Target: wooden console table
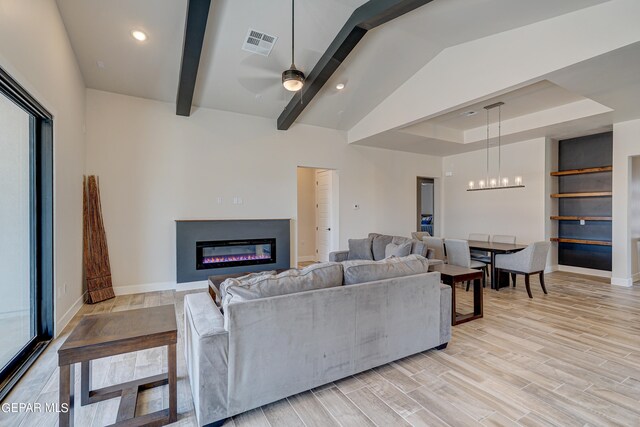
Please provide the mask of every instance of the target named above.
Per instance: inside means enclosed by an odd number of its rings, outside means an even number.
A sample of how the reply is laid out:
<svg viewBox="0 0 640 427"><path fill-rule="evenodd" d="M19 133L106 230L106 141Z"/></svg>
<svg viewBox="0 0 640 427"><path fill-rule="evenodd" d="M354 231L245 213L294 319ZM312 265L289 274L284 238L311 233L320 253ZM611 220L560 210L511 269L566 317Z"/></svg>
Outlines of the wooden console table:
<svg viewBox="0 0 640 427"><path fill-rule="evenodd" d="M450 286L452 290L452 326L463 323L483 317L483 290L481 282L483 274L481 270L477 270L446 264L430 265L430 271L440 272L442 282ZM455 284L473 280L473 313L461 314L456 311L456 289Z"/></svg>
<svg viewBox="0 0 640 427"><path fill-rule="evenodd" d="M60 373L59 404L68 406L68 411L59 413L59 427L72 426L74 422L74 363L81 363L81 405L85 405L121 396L120 404L114 426L161 426L177 421L177 383L176 360L177 329L174 304L156 307L84 316L58 351ZM168 346L168 373L161 374L91 391L91 360L162 346ZM135 413L138 391L169 384L169 408L137 417Z"/></svg>

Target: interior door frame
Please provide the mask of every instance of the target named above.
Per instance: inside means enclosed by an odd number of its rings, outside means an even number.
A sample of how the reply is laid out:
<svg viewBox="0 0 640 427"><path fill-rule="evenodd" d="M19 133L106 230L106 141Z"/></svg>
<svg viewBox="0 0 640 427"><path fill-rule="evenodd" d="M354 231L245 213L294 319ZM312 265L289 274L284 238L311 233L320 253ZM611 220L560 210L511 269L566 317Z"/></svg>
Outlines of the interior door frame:
<svg viewBox="0 0 640 427"><path fill-rule="evenodd" d="M338 175L337 170L329 168L314 168L316 176L317 177L318 173L325 171L330 173L331 177L331 192L330 196L331 202L331 211L330 216L331 220L330 241L328 247L328 253L338 250L339 244L339 222L338 189L339 185L338 180ZM318 233L318 217L316 211L316 260L319 260L318 239L317 235ZM316 180L316 193L315 197L316 203L316 209L318 208L317 199L317 187L318 183Z"/></svg>
<svg viewBox="0 0 640 427"><path fill-rule="evenodd" d="M422 199L422 183L431 183L433 186L433 219L432 221L434 234L435 236L436 224L436 213L437 209L436 196L436 186L437 184L435 178L424 177L418 176L416 180L416 231L421 231Z"/></svg>

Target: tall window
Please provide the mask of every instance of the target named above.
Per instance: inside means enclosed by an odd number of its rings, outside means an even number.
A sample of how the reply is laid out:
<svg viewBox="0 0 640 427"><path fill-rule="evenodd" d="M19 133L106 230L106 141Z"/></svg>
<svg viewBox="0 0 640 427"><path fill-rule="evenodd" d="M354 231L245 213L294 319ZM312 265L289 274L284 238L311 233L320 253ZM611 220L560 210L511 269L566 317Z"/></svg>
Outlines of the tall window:
<svg viewBox="0 0 640 427"><path fill-rule="evenodd" d="M2 325L0 336L0 399L4 396L44 348L53 335L53 311L52 196L52 116L5 72L0 68L0 321Z"/></svg>

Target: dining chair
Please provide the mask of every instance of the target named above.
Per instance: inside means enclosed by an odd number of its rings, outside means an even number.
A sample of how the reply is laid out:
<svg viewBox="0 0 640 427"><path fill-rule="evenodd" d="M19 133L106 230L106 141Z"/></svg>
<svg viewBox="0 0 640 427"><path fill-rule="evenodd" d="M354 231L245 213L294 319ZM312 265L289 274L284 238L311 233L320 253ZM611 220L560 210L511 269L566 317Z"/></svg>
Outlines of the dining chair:
<svg viewBox="0 0 640 427"><path fill-rule="evenodd" d="M411 232L411 235L413 239L422 241L424 237L428 237L432 235L428 232Z"/></svg>
<svg viewBox="0 0 640 427"><path fill-rule="evenodd" d="M490 263L490 253L483 251L474 249L470 251L471 259L474 260L485 263ZM470 233L468 239L468 240L473 241L477 241L489 243L490 241L490 234L474 233Z"/></svg>
<svg viewBox="0 0 640 427"><path fill-rule="evenodd" d="M444 243L446 250L448 264L468 268L482 270L483 274L482 282L484 287L486 286L487 266L486 264L479 261L472 260L470 256L469 244L467 240L449 239L445 239ZM467 287L466 289L468 292L469 288L470 282L467 282Z"/></svg>
<svg viewBox="0 0 640 427"><path fill-rule="evenodd" d="M525 276L525 285L529 298L533 298L530 287L530 275L535 274L539 274L540 283L544 294L547 294L544 278L544 271L550 246L550 242L543 241L536 242L528 246L524 250L510 254L504 254L496 255L495 260L496 276L499 277L501 272L510 273L514 288L516 285L516 275L520 274ZM500 290L497 286L495 290Z"/></svg>
<svg viewBox="0 0 640 427"><path fill-rule="evenodd" d="M493 235L491 239L492 242L495 243L516 244L516 236L508 235Z"/></svg>
<svg viewBox="0 0 640 427"><path fill-rule="evenodd" d="M514 244L515 246L516 240L516 236L508 235L495 235L491 237L491 243L497 243ZM491 257L489 254L485 255L478 255L474 256L474 251L472 251L472 258L478 261L483 262L489 265L491 264Z"/></svg>
<svg viewBox="0 0 640 427"><path fill-rule="evenodd" d="M490 236L489 234L475 233L470 233L468 239L468 240L486 242L488 243L490 240Z"/></svg>
<svg viewBox="0 0 640 427"><path fill-rule="evenodd" d="M447 260L445 252L444 239L439 237L426 236L421 239L426 245L428 250L431 250L433 253L433 258L441 260L445 263L447 263Z"/></svg>

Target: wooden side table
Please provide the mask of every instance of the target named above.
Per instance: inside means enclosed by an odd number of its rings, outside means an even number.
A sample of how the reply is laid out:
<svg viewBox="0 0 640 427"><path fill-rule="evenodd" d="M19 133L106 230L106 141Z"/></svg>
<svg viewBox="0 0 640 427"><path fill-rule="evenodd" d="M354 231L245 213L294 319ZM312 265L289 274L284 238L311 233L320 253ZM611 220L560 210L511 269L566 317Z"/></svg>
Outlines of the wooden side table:
<svg viewBox="0 0 640 427"><path fill-rule="evenodd" d="M430 271L436 271L441 273L441 278L442 282L452 287L452 326L463 323L483 317L483 290L481 282L483 274L481 270L475 270L448 264L442 264L438 265L430 266ZM473 281L473 296L474 300L473 307L473 312L468 314L461 314L456 311L456 288L454 284L469 281Z"/></svg>
<svg viewBox="0 0 640 427"><path fill-rule="evenodd" d="M60 374L59 405L68 404L69 411L59 413L59 427L72 426L74 422L74 363L81 363L81 405L85 405L121 396L120 404L114 426L143 426L147 425L160 426L177 421L177 383L176 360L177 329L174 304L163 306L102 314L84 316L58 351ZM161 346L168 346L168 373L161 374L91 391L91 360L152 348ZM137 417L135 413L138 391L169 384L169 408Z"/></svg>

